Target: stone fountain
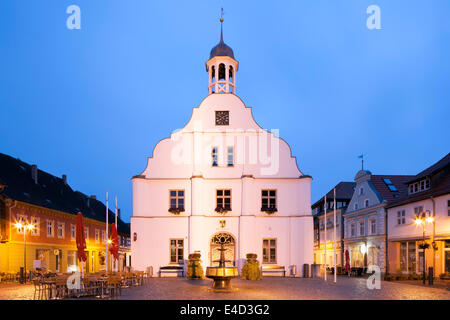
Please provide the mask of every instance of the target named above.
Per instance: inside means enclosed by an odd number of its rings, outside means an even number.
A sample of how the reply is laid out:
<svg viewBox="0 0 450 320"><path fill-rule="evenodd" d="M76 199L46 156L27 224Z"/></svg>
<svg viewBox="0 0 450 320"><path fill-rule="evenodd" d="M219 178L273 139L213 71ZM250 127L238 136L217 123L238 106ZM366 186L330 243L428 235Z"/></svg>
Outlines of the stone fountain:
<svg viewBox="0 0 450 320"><path fill-rule="evenodd" d="M218 249L220 252L220 259L212 262L219 262L219 266L215 267L211 266L206 268L206 277L213 279L213 286L212 286L215 291L231 291L232 289L230 282L232 278L238 277L238 267L227 267L225 262L232 262L225 259L225 254L226 248L224 248L224 243L221 243L221 247Z"/></svg>

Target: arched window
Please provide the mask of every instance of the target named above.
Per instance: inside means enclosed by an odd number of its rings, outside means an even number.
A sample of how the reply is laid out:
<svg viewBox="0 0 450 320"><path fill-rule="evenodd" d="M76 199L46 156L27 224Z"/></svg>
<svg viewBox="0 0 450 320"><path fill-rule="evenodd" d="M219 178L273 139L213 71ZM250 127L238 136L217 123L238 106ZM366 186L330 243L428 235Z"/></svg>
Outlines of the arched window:
<svg viewBox="0 0 450 320"><path fill-rule="evenodd" d="M212 66L211 71L211 81L212 83L215 82L216 78L215 80L215 66Z"/></svg>
<svg viewBox="0 0 450 320"><path fill-rule="evenodd" d="M219 70L218 79L221 80L225 80L225 66L222 62L219 66Z"/></svg>
<svg viewBox="0 0 450 320"><path fill-rule="evenodd" d="M229 69L229 81L232 82L233 82L233 66L230 66Z"/></svg>

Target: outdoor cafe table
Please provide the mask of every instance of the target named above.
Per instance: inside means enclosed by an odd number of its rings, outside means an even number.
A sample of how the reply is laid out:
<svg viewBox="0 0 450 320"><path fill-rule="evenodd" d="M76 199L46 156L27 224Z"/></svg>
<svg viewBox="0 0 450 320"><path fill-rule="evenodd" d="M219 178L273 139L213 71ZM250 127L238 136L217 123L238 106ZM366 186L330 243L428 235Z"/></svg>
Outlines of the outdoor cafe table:
<svg viewBox="0 0 450 320"><path fill-rule="evenodd" d="M98 297L102 298L106 297L104 295L104 291L107 285L108 279L108 277L104 276L95 276L97 277L88 276L87 279L91 282L93 282L100 285L101 293Z"/></svg>
<svg viewBox="0 0 450 320"><path fill-rule="evenodd" d="M56 286L56 279L52 277L53 278L43 278L42 280L42 284L46 285L48 289L48 299L54 299L57 297L53 297L53 287Z"/></svg>

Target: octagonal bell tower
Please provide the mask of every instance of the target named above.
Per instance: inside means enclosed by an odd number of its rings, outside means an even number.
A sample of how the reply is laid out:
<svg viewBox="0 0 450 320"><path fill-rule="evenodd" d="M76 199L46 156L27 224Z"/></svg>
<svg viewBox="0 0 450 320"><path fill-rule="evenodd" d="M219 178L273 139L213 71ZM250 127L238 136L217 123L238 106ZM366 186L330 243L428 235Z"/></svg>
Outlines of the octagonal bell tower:
<svg viewBox="0 0 450 320"><path fill-rule="evenodd" d="M210 51L210 58L206 63L206 67L209 77L209 84L208 86L209 94L218 94L229 93L236 94L236 74L238 70L238 61L235 60L233 50L223 42L223 18L220 19L221 25L221 31L220 42Z"/></svg>

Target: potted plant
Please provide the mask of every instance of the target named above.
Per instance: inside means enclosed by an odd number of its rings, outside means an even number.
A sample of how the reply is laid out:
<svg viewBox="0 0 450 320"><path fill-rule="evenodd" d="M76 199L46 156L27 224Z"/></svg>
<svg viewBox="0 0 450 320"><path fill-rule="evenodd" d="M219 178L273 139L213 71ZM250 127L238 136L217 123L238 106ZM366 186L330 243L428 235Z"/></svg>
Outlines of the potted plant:
<svg viewBox="0 0 450 320"><path fill-rule="evenodd" d="M387 281L392 281L394 280L394 276L390 274L385 274L384 280Z"/></svg>
<svg viewBox="0 0 450 320"><path fill-rule="evenodd" d="M428 243L422 243L417 246L421 249L425 249L429 248L430 244Z"/></svg>
<svg viewBox="0 0 450 320"><path fill-rule="evenodd" d="M441 280L450 280L450 273L441 273L439 277L440 277Z"/></svg>
<svg viewBox="0 0 450 320"><path fill-rule="evenodd" d="M173 214L178 215L182 212L186 211L185 210L184 208L169 208L169 210L168 211Z"/></svg>

